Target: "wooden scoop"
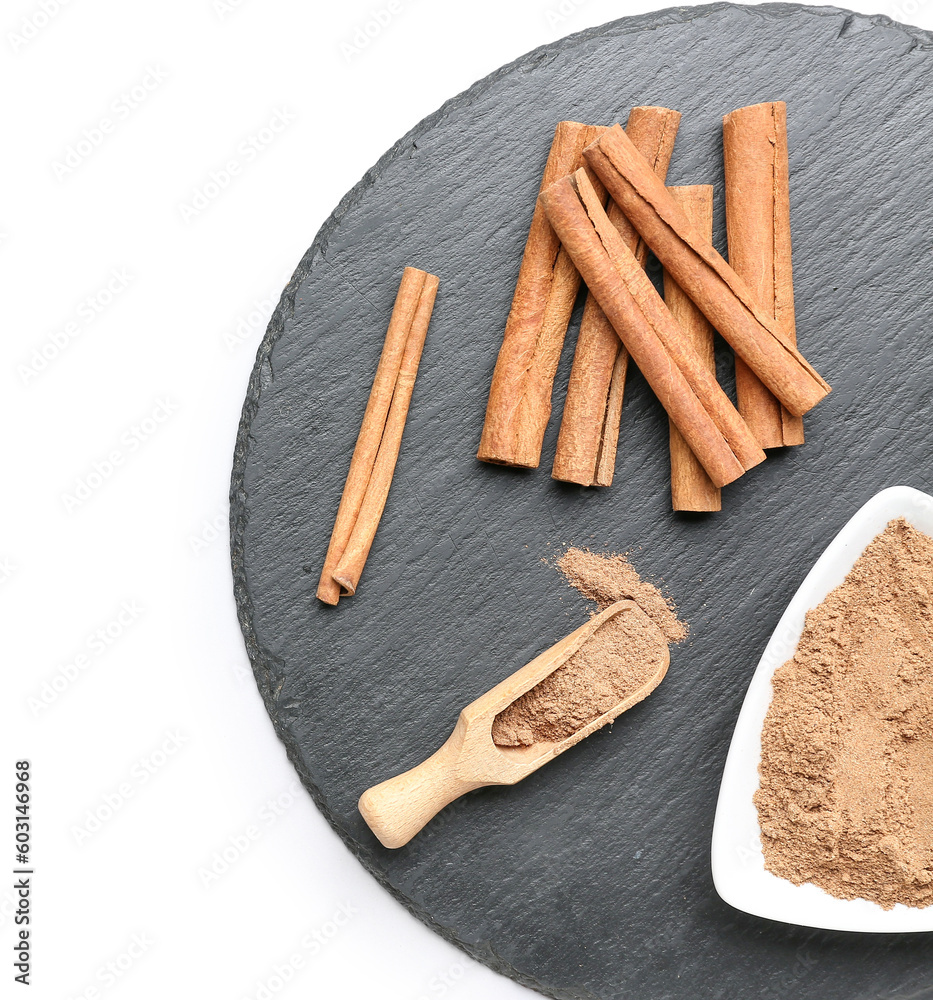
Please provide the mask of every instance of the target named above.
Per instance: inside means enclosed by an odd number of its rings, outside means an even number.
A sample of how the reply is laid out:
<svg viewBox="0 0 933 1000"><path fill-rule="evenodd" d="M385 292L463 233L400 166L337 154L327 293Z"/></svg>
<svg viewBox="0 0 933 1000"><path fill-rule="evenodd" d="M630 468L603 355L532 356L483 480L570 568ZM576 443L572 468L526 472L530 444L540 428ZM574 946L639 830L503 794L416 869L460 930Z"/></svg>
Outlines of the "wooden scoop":
<svg viewBox="0 0 933 1000"><path fill-rule="evenodd" d="M359 799L359 809L369 827L386 848L402 847L442 808L466 792L487 785L513 785L649 695L662 680L669 666L669 650L665 636L632 600L616 602L464 708L449 739L431 757L407 771L366 790ZM603 624L621 613L642 617L645 629L656 633L660 655L658 669L644 684L614 707L559 742L536 741L530 746L504 747L494 744L491 731L494 719L504 709L567 661Z"/></svg>

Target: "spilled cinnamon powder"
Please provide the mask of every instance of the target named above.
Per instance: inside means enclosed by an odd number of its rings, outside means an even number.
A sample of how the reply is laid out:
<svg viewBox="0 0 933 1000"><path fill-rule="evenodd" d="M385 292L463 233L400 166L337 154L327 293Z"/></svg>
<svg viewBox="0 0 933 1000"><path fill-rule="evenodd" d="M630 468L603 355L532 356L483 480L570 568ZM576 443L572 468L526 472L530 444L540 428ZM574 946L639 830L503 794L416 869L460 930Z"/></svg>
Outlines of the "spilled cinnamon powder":
<svg viewBox="0 0 933 1000"><path fill-rule="evenodd" d="M687 637L687 625L679 620L674 606L657 587L642 579L624 555L602 555L583 549L571 548L557 561L557 567L573 587L602 610L619 600L628 599L635 601L667 638L669 643L678 643Z"/></svg>
<svg viewBox="0 0 933 1000"><path fill-rule="evenodd" d="M603 624L564 664L501 712L493 722L493 740L499 746L526 746L539 741L561 741L620 704L656 675L661 666L666 643L681 641L686 635L686 626L678 620L675 610L656 587L642 580L624 556L604 556L571 547L556 564L571 585L603 609L622 599L634 600L645 614L624 611Z"/></svg>
<svg viewBox="0 0 933 1000"><path fill-rule="evenodd" d="M810 612L793 658L774 673L772 701L763 727L759 790L755 793L767 869L795 884L810 882L841 899L864 898L889 910L896 902L920 908L933 903L933 540L900 518L891 522L865 550L843 583Z"/></svg>

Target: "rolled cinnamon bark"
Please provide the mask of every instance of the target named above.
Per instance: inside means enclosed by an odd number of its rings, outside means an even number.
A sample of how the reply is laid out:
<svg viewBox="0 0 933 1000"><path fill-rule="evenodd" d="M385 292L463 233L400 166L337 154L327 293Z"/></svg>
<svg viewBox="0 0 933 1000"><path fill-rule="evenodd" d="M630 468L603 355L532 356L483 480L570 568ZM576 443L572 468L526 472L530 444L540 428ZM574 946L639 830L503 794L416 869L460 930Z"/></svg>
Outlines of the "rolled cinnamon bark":
<svg viewBox="0 0 933 1000"><path fill-rule="evenodd" d="M617 334L601 310L592 293L588 292L574 356L552 471L553 478L582 485L610 486L614 473L628 355ZM661 179L666 177L681 116L679 112L661 107L636 107L631 110L625 131ZM642 267L647 257L647 246L615 203L609 203L608 216Z"/></svg>
<svg viewBox="0 0 933 1000"><path fill-rule="evenodd" d="M721 491L713 483L673 422L671 420L669 437L670 443L672 508L676 511L708 512L721 510ZM668 307L710 373L715 377L716 371L713 328L670 275L664 272L664 299ZM706 185L668 187L669 191L690 221L706 239L712 239L713 205L713 187Z"/></svg>
<svg viewBox="0 0 933 1000"><path fill-rule="evenodd" d="M730 265L745 281L790 343L796 344L791 255L788 151L785 102L770 102L738 109L723 117L726 217ZM802 444L804 440L803 419L788 412L741 359L735 358L737 407L764 448Z"/></svg>
<svg viewBox="0 0 933 1000"><path fill-rule="evenodd" d="M397 456L414 380L438 285L437 277L415 268L405 267L369 398L350 465L317 590L317 598L328 604L337 605L343 587L345 593L353 593L382 513ZM344 576L348 583L335 579L336 575Z"/></svg>
<svg viewBox="0 0 933 1000"><path fill-rule="evenodd" d="M568 255L564 252L541 207L535 207L513 299L491 385L482 435L477 455L481 461L533 469L539 465L543 439L550 414L553 380L581 279ZM605 128L566 121L558 123L542 179L541 189L583 165L582 152Z"/></svg>
<svg viewBox="0 0 933 1000"><path fill-rule="evenodd" d="M355 524L338 563L333 572L333 578L350 595L355 593L384 509L398 456L413 389L438 286L438 277L429 274L425 276L422 293L412 321L399 369L395 390L370 479Z"/></svg>
<svg viewBox="0 0 933 1000"><path fill-rule="evenodd" d="M609 129L585 150L584 157L663 265L739 355L791 413L801 416L828 394L830 388L781 331L746 284L689 222L650 166L617 124Z"/></svg>
<svg viewBox="0 0 933 1000"><path fill-rule="evenodd" d="M607 216L599 196L582 169L548 187L539 197L557 234L631 356L717 487L733 481L766 457L742 419L690 345L637 260Z"/></svg>

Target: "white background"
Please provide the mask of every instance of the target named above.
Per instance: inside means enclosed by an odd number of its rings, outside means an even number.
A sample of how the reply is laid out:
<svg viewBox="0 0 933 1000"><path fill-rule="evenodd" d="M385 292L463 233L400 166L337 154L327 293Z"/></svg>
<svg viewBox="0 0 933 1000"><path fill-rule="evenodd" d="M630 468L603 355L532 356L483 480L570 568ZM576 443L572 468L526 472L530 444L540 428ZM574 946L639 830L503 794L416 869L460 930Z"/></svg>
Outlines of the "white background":
<svg viewBox="0 0 933 1000"><path fill-rule="evenodd" d="M4 479L0 556L0 605L4 642L0 735L0 872L13 870L13 761L30 758L34 774L33 998L256 998L284 996L512 998L533 995L467 958L416 921L364 872L300 789L255 690L234 611L227 545L227 494L234 438L254 353L284 282L338 200L400 135L474 81L539 44L655 5L617 0L342 0L337 4L297 0L5 0L0 17L2 176L0 254ZM14 993L12 875L0 876L0 993ZM933 28L931 0L848 4ZM227 170L229 183L218 193L208 186L213 173Z"/></svg>

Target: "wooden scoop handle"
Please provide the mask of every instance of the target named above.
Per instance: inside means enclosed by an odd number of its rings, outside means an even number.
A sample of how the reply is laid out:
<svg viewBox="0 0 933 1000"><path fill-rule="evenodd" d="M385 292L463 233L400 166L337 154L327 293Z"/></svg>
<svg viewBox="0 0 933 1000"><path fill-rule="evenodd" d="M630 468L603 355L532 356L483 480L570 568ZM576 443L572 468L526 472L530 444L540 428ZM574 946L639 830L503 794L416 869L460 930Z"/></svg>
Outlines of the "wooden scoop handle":
<svg viewBox="0 0 933 1000"><path fill-rule="evenodd" d="M370 788L363 793L358 804L359 809L369 827L384 846L390 848L401 847L414 837L444 806L468 791L480 787L484 782L462 778L457 773L460 762L463 742L461 725L459 725L445 744L428 759L405 772Z"/></svg>

